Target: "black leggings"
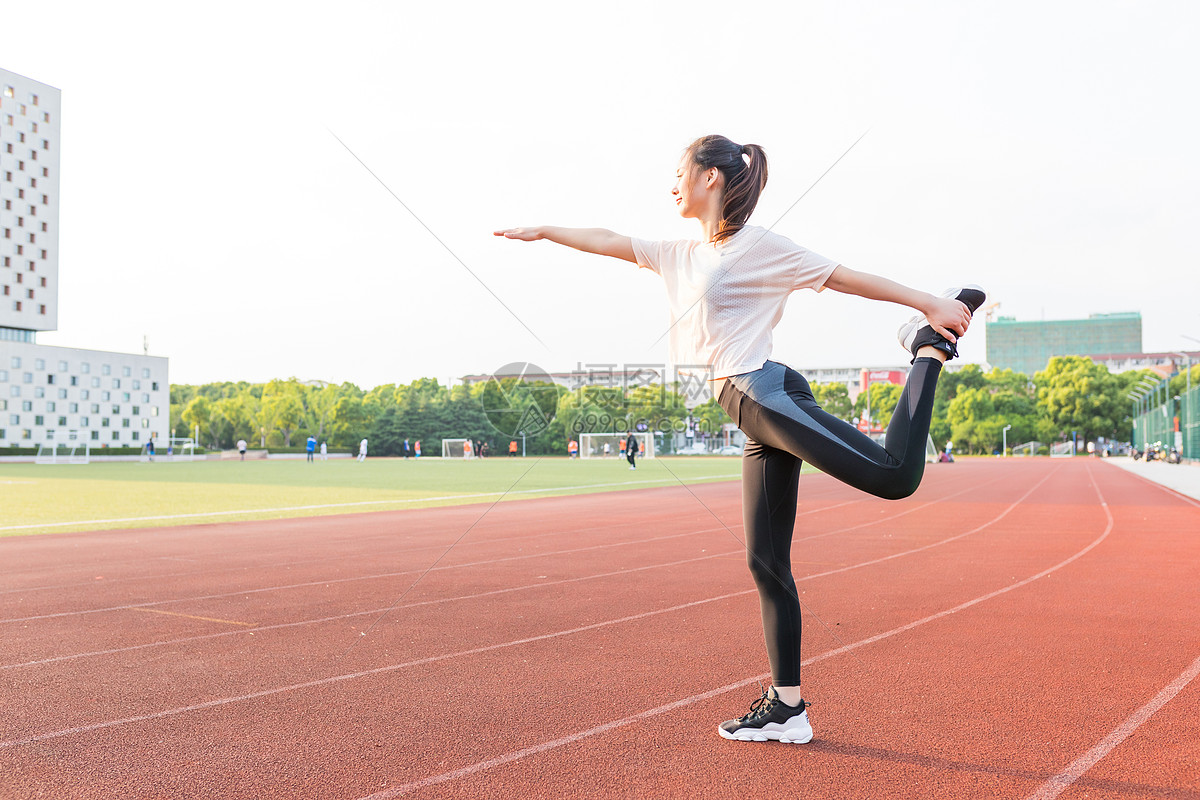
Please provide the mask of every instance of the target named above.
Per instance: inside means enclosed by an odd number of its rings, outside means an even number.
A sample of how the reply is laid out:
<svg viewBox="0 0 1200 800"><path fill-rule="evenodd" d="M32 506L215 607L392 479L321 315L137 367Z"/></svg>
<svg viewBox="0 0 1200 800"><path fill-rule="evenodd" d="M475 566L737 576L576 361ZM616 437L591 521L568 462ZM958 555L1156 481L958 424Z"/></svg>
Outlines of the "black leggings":
<svg viewBox="0 0 1200 800"><path fill-rule="evenodd" d="M883 447L851 425L820 410L803 375L770 361L742 391L730 379L721 390L718 401L748 438L743 454L743 510L749 566L759 593L763 625L773 681L776 686L800 685L801 611L790 566L790 552L797 506L798 481L803 460L854 487L886 499L899 499L911 495L919 485L925 464L925 452L941 361L931 358L917 358L888 427Z"/></svg>

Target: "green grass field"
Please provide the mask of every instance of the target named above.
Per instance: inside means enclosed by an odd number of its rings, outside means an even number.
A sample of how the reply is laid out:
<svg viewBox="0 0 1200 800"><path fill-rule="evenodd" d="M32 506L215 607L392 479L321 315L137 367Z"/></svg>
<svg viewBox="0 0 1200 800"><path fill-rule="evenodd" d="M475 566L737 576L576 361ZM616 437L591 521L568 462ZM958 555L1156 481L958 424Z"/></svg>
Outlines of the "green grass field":
<svg viewBox="0 0 1200 800"><path fill-rule="evenodd" d="M309 464L305 460L205 461L186 463L96 463L85 465L0 464L0 537L70 531L199 524L226 521L311 516L511 500L736 479L740 477L740 458L709 456L643 460L636 471L630 471L623 459L569 461L564 458L487 459L478 461L369 459L361 464L349 458Z"/></svg>

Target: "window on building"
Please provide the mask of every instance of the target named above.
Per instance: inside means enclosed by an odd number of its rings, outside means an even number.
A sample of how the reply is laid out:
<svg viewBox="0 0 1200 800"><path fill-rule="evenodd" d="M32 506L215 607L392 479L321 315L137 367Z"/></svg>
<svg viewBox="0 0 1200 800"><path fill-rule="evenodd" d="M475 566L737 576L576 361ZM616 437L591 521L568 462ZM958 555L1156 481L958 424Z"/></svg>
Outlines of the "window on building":
<svg viewBox="0 0 1200 800"><path fill-rule="evenodd" d="M41 415L35 415L34 422L35 426L44 426L44 417Z"/></svg>
<svg viewBox="0 0 1200 800"><path fill-rule="evenodd" d="M101 407L96 403L92 403L89 410L93 413L99 413Z"/></svg>
<svg viewBox="0 0 1200 800"><path fill-rule="evenodd" d="M128 366L122 366L122 377L129 377L131 374L131 368Z"/></svg>
<svg viewBox="0 0 1200 800"><path fill-rule="evenodd" d="M101 371L102 375L107 376L111 375L111 366L108 364L103 364Z"/></svg>
<svg viewBox="0 0 1200 800"><path fill-rule="evenodd" d="M129 428L130 426L130 421L128 418L124 418L123 420L122 418L122 427L125 428Z"/></svg>
<svg viewBox="0 0 1200 800"><path fill-rule="evenodd" d="M36 386L34 390L34 394L35 398L45 398L45 392L44 388L40 386Z"/></svg>
<svg viewBox="0 0 1200 800"><path fill-rule="evenodd" d="M78 413L79 408L79 404L75 402L69 403L68 409L70 413Z"/></svg>
<svg viewBox="0 0 1200 800"><path fill-rule="evenodd" d="M111 413L114 415L120 415L120 404L113 404L111 408Z"/></svg>
<svg viewBox="0 0 1200 800"><path fill-rule="evenodd" d="M80 363L80 371L82 374L86 374L90 373L90 364L86 362Z"/></svg>
<svg viewBox="0 0 1200 800"><path fill-rule="evenodd" d="M106 390L101 392L101 400L106 402L110 400L111 396L109 391Z"/></svg>
<svg viewBox="0 0 1200 800"><path fill-rule="evenodd" d="M113 437L111 437L113 441L119 441L119 437L120 435L118 431L113 431L112 436Z"/></svg>
<svg viewBox="0 0 1200 800"><path fill-rule="evenodd" d="M110 419L108 418L102 418L101 423L101 427L105 427L106 428L110 426Z"/></svg>
<svg viewBox="0 0 1200 800"><path fill-rule="evenodd" d="M91 439L94 440L99 440L100 436L100 432L95 430L91 431Z"/></svg>
<svg viewBox="0 0 1200 800"><path fill-rule="evenodd" d="M141 377L144 378L149 378L150 376L150 369L148 368L143 368L142 371Z"/></svg>
<svg viewBox="0 0 1200 800"><path fill-rule="evenodd" d="M45 370L45 360L41 358L37 358L35 361L35 369L41 370Z"/></svg>
<svg viewBox="0 0 1200 800"><path fill-rule="evenodd" d="M130 402L131 398L131 394L129 392L126 392L122 393L122 398L123 402Z"/></svg>
<svg viewBox="0 0 1200 800"><path fill-rule="evenodd" d="M29 384L33 383L33 374L30 372L25 372L22 377L24 383Z"/></svg>
<svg viewBox="0 0 1200 800"><path fill-rule="evenodd" d="M52 386L55 382L55 378L56 376L52 373L47 374L47 384Z"/></svg>
<svg viewBox="0 0 1200 800"><path fill-rule="evenodd" d="M13 397L19 397L21 393L21 390L19 386L14 384L10 388L10 395Z"/></svg>
<svg viewBox="0 0 1200 800"><path fill-rule="evenodd" d="M146 403L150 402L150 397L149 393L143 393L141 396L141 401Z"/></svg>
<svg viewBox="0 0 1200 800"><path fill-rule="evenodd" d="M4 91L4 96L11 98L15 96L15 92L14 87L6 85Z"/></svg>
<svg viewBox="0 0 1200 800"><path fill-rule="evenodd" d="M58 395L59 399L66 399L68 395L67 389L61 387L58 391Z"/></svg>
<svg viewBox="0 0 1200 800"><path fill-rule="evenodd" d="M153 391L158 391L159 387L158 382L154 381L156 382L152 382L151 389Z"/></svg>
<svg viewBox="0 0 1200 800"><path fill-rule="evenodd" d="M49 412L56 412L56 403L53 401L48 401L46 405L46 410Z"/></svg>
<svg viewBox="0 0 1200 800"><path fill-rule="evenodd" d="M132 440L136 442L137 441L139 440L139 433L135 430L132 434Z"/></svg>
<svg viewBox="0 0 1200 800"><path fill-rule="evenodd" d="M141 382L137 379L132 379L132 388L135 390L140 390L141 386Z"/></svg>
<svg viewBox="0 0 1200 800"><path fill-rule="evenodd" d="M11 359L11 368L19 368L21 365L21 359L14 355Z"/></svg>
<svg viewBox="0 0 1200 800"><path fill-rule="evenodd" d="M81 427L87 427L89 424L89 418L86 416L81 416L79 419L79 423Z"/></svg>
<svg viewBox="0 0 1200 800"><path fill-rule="evenodd" d="M32 410L32 402L28 400L24 400L26 401L22 401L22 411L28 412Z"/></svg>
<svg viewBox="0 0 1200 800"><path fill-rule="evenodd" d="M80 400L86 400L90 399L90 391L86 389L80 391Z"/></svg>
<svg viewBox="0 0 1200 800"><path fill-rule="evenodd" d="M0 370L0 382L8 382L8 374L7 370Z"/></svg>
<svg viewBox="0 0 1200 800"><path fill-rule="evenodd" d="M72 387L78 386L78 376L71 375L69 379L69 382Z"/></svg>
<svg viewBox="0 0 1200 800"><path fill-rule="evenodd" d="M20 416L17 414L10 414L10 424L15 426L20 424Z"/></svg>
<svg viewBox="0 0 1200 800"><path fill-rule="evenodd" d="M94 388L98 388L100 385L100 379L97 377L93 377L91 380L91 386Z"/></svg>
<svg viewBox="0 0 1200 800"><path fill-rule="evenodd" d="M7 409L7 400L3 399L0 399L0 411L8 410Z"/></svg>
<svg viewBox="0 0 1200 800"><path fill-rule="evenodd" d="M140 416L140 406L132 406L130 413L134 416Z"/></svg>
<svg viewBox="0 0 1200 800"><path fill-rule="evenodd" d="M23 429L21 438L24 440L32 440L32 431L29 429Z"/></svg>
<svg viewBox="0 0 1200 800"><path fill-rule="evenodd" d="M150 424L150 420L147 418L142 418L141 423L143 428L148 428Z"/></svg>
<svg viewBox="0 0 1200 800"><path fill-rule="evenodd" d="M119 378L112 378L112 388L119 389L121 385L121 382Z"/></svg>
<svg viewBox="0 0 1200 800"><path fill-rule="evenodd" d="M57 424L60 426L67 426L67 418L64 416L59 416Z"/></svg>

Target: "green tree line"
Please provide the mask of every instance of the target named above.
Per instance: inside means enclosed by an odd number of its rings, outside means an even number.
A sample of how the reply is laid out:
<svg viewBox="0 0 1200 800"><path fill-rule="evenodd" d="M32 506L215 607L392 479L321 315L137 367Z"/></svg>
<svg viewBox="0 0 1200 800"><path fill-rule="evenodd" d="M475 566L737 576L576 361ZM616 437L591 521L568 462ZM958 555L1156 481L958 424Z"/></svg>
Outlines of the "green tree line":
<svg viewBox="0 0 1200 800"><path fill-rule="evenodd" d="M299 447L310 434L334 448L354 448L365 436L374 455L400 455L403 439L421 440L426 454L439 456L442 438L469 438L488 443L492 454L504 454L515 430L526 429L525 452L532 454L563 454L566 441L582 432L625 431L642 422L649 430L682 432L691 423L702 432L716 433L730 419L713 399L688 411L678 386L642 386L630 389L590 386L574 391L548 384L525 384L516 379L448 387L429 377L365 390L353 384L303 383L294 378L263 383L230 382L171 386L171 417L175 436L191 436L198 425L201 446L229 449L241 438L259 448ZM1000 447L1007 424L1009 445L1035 440L1048 443L1076 436L1081 442L1099 437L1121 440L1129 438L1132 406L1127 397L1133 386L1152 374L1148 370L1114 374L1084 357L1055 357L1033 377L998 368L985 373L976 364L943 373L936 393L931 434L937 444L951 438L960 452L989 453ZM851 402L846 386L836 384L813 384L814 396L826 411L845 420L859 420L870 402L871 418L886 426L904 387L876 383ZM1170 387L1176 395L1183 390L1185 376L1174 378ZM1200 383L1200 367L1193 367L1193 385Z"/></svg>

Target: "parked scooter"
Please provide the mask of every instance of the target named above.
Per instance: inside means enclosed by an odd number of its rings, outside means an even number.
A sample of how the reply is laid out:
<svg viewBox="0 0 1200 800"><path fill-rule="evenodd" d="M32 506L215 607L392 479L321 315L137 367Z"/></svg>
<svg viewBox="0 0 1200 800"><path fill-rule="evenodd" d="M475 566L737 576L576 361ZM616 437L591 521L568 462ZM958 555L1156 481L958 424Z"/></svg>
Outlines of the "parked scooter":
<svg viewBox="0 0 1200 800"><path fill-rule="evenodd" d="M1181 454L1174 446L1164 455L1163 460L1169 464L1177 464L1181 463Z"/></svg>

